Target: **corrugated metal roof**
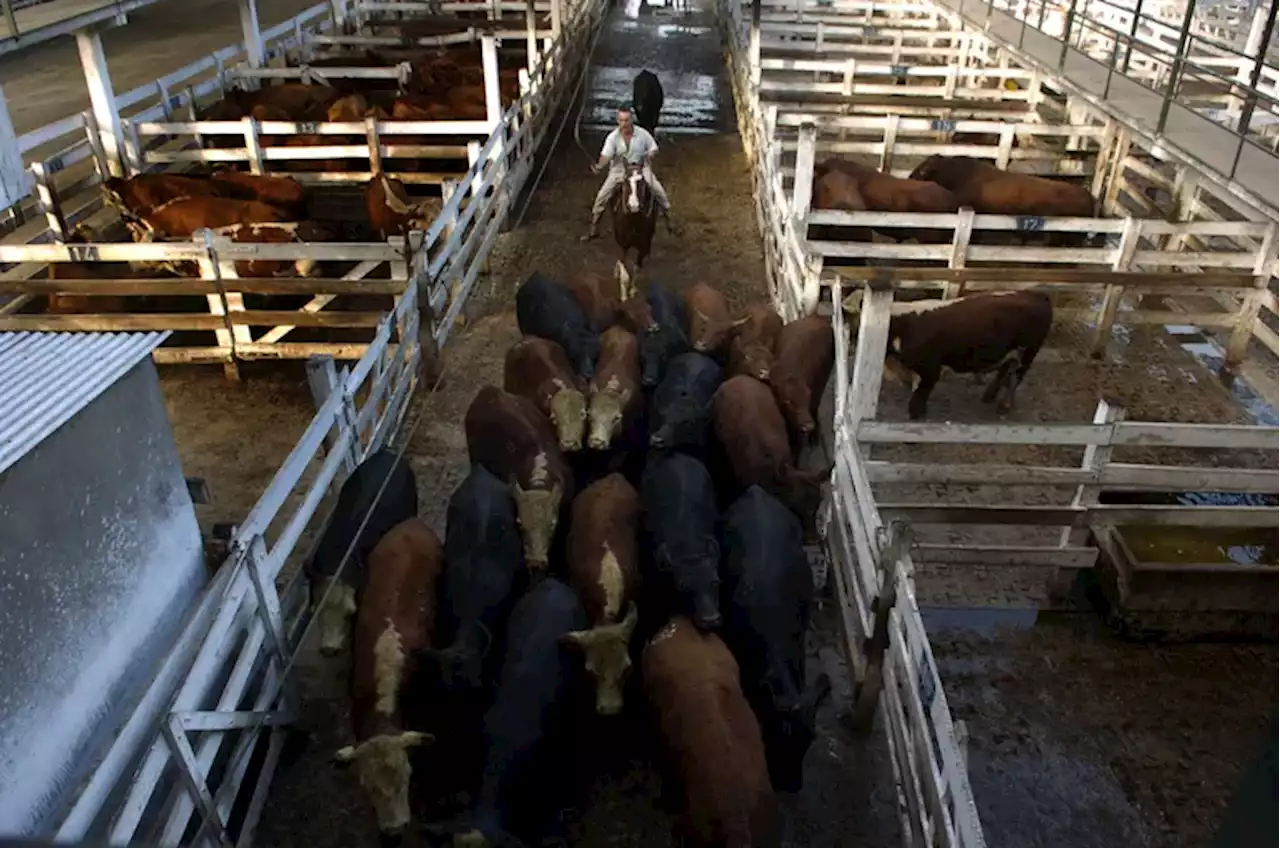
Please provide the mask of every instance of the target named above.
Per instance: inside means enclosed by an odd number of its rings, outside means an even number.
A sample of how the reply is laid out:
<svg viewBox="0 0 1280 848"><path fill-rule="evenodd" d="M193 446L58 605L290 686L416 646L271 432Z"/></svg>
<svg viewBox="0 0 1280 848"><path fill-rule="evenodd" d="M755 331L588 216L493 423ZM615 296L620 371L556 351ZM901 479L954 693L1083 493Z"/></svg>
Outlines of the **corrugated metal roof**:
<svg viewBox="0 0 1280 848"><path fill-rule="evenodd" d="M0 474L7 469L92 401L124 374L145 358L169 335L169 331L144 333L0 332Z"/></svg>

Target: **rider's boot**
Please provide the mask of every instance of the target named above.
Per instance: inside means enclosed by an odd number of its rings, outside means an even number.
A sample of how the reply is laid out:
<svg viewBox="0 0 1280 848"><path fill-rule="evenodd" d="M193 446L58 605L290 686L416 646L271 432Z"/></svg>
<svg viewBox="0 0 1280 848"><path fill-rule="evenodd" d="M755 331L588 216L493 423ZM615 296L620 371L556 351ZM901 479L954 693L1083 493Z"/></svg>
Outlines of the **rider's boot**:
<svg viewBox="0 0 1280 848"><path fill-rule="evenodd" d="M599 216L593 216L591 222L588 232L584 235L580 237L580 241L586 242L598 237L598 228Z"/></svg>

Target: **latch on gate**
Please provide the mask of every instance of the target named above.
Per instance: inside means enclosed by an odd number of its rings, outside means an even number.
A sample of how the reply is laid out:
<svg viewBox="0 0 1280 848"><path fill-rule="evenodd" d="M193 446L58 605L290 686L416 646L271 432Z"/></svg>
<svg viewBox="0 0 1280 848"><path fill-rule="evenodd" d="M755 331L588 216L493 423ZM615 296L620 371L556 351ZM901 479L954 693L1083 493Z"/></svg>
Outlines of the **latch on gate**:
<svg viewBox="0 0 1280 848"><path fill-rule="evenodd" d="M957 122L953 119L933 119L930 123L930 130L942 132L951 132L955 130Z"/></svg>
<svg viewBox="0 0 1280 848"><path fill-rule="evenodd" d="M909 66L905 65L890 65L890 74L898 78L905 78L908 74Z"/></svg>
<svg viewBox="0 0 1280 848"><path fill-rule="evenodd" d="M1033 215L1020 215L1016 217L1016 230L1019 232L1039 232L1044 230L1046 221L1044 217Z"/></svg>

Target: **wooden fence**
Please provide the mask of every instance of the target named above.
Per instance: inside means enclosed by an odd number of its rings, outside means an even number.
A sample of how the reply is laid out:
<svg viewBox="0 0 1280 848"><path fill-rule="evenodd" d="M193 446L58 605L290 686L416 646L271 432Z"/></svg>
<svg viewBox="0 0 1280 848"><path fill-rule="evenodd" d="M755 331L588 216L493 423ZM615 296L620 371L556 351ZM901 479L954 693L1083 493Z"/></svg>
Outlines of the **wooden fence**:
<svg viewBox="0 0 1280 848"><path fill-rule="evenodd" d="M1102 350L1118 313L1123 321L1192 324L1209 330L1230 329L1225 359L1239 363L1253 337L1275 351L1275 213L1251 208L1209 179L1144 147L1134 133L1077 98L1056 93L1050 80L1018 68L1008 55L975 33L967 40L956 37L961 22L945 10L934 12L953 64L947 68L890 66L882 59L794 59L794 44L777 33L816 21L841 35L842 50L885 41L885 33L863 23L873 14L904 25L889 40L915 50L931 49L922 29L915 5L841 0L833 4L767 2L757 36L744 22L736 59L747 77L734 85L741 105L754 93L755 127L743 132L762 167L755 187L775 303L791 315L812 311L821 297L825 266L853 261L888 266L880 279L901 279L897 265L931 263L953 271L942 291L951 297L965 290L966 270L986 262L1088 270L1087 285L1105 285L1107 296L1092 318L1104 330L1094 334L1094 350ZM859 157L866 163L902 177L929 154L977 156L1009 170L1085 179L1097 201L1097 218L1013 217L961 214L938 216L864 212L810 211L812 167L819 154ZM1168 295L1187 292L1185 275L1198 275L1194 290L1209 295L1221 311L1174 302L1171 312L1120 311L1128 273L1166 274ZM810 227L872 227L889 239L895 230L937 229L935 243L911 244L808 239ZM1054 247L1007 244L1028 232L1069 233L1091 238L1092 247ZM910 85L911 77L941 72L944 88ZM996 87L965 87L967 74L997 81ZM803 280L799 287L778 288L779 276ZM884 85L885 75L897 71L903 84ZM1155 281L1148 276L1140 281L1149 294ZM768 100L785 89L786 102ZM957 144L956 133L972 134Z"/></svg>
<svg viewBox="0 0 1280 848"><path fill-rule="evenodd" d="M899 806L904 844L978 847L985 845L964 762L963 728L953 723L915 598L910 569L900 567L904 535L881 523L872 498L852 496L847 463L837 465L823 529L840 613L843 646L855 683L855 722L869 729L878 710L883 710L883 723L901 802ZM749 59L748 41L758 48L759 27L750 32L743 21L741 3L731 0L722 4L720 17L740 131L752 171L758 223L765 242L770 298L775 308L789 321L806 311L802 294L812 271L820 276L820 264L815 268L796 233L799 224L786 212L790 204L776 171L781 149L765 133L765 112L754 80L759 69ZM866 23L878 22L875 9L867 8ZM930 7L917 6L927 17Z"/></svg>
<svg viewBox="0 0 1280 848"><path fill-rule="evenodd" d="M380 318L373 338L357 361L338 370L328 358L316 359L317 414L232 539L232 554L218 570L135 709L45 836L62 843L97 836L114 845L141 841L162 846L248 845L268 797L270 782L297 709L290 676L309 618L307 585L300 576L276 586L284 566L303 557L298 544L307 530L318 526L320 504L340 487L343 477L372 452L402 438L410 400L419 385L424 361L444 342L506 214L530 172L533 155L545 135L554 106L579 76L605 11L603 2L583 2L533 77L535 84L527 97L507 111L471 173L426 233L395 307ZM165 248L193 261L206 255L195 244L78 246L81 261L96 253L104 261L163 255ZM3 250L44 250L43 261L53 261L71 248L60 246L9 246ZM287 258L281 251L299 246L261 245L254 258ZM385 251L388 245L303 245L304 250L336 248ZM231 832L233 810L242 811L236 831ZM265 758L251 769L264 739ZM217 254L220 261L242 257L234 252Z"/></svg>
<svg viewBox="0 0 1280 848"><path fill-rule="evenodd" d="M465 149L472 166L460 179L446 181L443 208L425 232L413 233L407 246L398 238L385 244L239 244L205 234L188 243L69 245L0 245L0 263L15 263L32 270L0 282L0 291L24 298L51 294L114 295L123 297L205 295L208 314L156 314L135 311L118 315L19 315L22 299L0 306L0 327L7 329L174 329L211 331L213 343L156 349L155 357L161 362L223 362L233 374L236 361L258 358L304 358L319 354L358 359L367 350L367 342L293 342L285 339L299 327L375 327L381 312L344 312L330 308L342 295L399 295L408 284L426 292L420 303L436 344L442 347L513 204L525 186L556 109L578 77L586 56L586 42L601 20L598 4L583 4L527 78L521 98L504 111L484 144L472 142ZM200 264L201 280L186 279L50 281L24 278L45 263L88 261L191 262ZM235 275L236 260L358 262L342 279L238 280ZM243 294L307 294L310 300L296 311L245 310ZM377 141L378 122L370 121L374 134L372 171L380 155L396 155L396 147ZM388 279L366 279L389 266ZM350 155L356 152L337 147L318 149ZM351 131L347 124L329 124L326 128ZM261 129L274 132L276 122L266 122Z"/></svg>

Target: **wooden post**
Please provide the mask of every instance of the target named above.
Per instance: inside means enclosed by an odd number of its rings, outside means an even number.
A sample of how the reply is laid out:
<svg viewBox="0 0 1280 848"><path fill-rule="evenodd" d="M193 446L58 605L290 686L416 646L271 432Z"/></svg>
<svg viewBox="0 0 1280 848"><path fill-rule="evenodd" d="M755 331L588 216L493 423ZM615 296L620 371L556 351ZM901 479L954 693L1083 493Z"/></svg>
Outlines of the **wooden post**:
<svg viewBox="0 0 1280 848"><path fill-rule="evenodd" d="M803 283L800 302L801 317L812 315L816 313L821 294L821 274L823 266L823 256L811 253L806 256L803 272Z"/></svg>
<svg viewBox="0 0 1280 848"><path fill-rule="evenodd" d="M377 126L377 117L370 116L365 119L366 141L369 152L370 171L374 174L380 173L383 169L382 160L382 144ZM395 139L393 135L393 144Z"/></svg>
<svg viewBox="0 0 1280 848"><path fill-rule="evenodd" d="M1106 444L1091 444L1086 446L1081 466L1084 470L1092 472L1098 480L1103 467L1110 461L1113 448L1109 439ZM1076 576L1076 569L1057 569L1050 577L1048 585L1049 600L1054 603L1061 603L1069 595ZM1102 487L1098 484L1082 484L1077 487L1072 500L1072 506L1088 508L1097 505ZM1100 399L1093 418L1093 424L1111 424L1125 419L1124 407L1110 405L1107 401ZM1060 533L1059 547L1081 546L1087 544L1090 532L1087 528L1064 527Z"/></svg>
<svg viewBox="0 0 1280 848"><path fill-rule="evenodd" d="M807 222L812 200L812 187L816 154L816 144L817 128L815 124L806 122L799 129L799 139L792 191L791 218L795 221L797 234L803 243L807 239Z"/></svg>
<svg viewBox="0 0 1280 848"><path fill-rule="evenodd" d="M260 68L264 66L265 62L264 48L260 28L256 0L238 0L239 15L243 41L246 52L246 61L251 68Z"/></svg>
<svg viewBox="0 0 1280 848"><path fill-rule="evenodd" d="M954 232L951 255L949 261L949 268L956 269L962 269L966 267L967 253L970 241L975 213L972 207L962 207L958 213L959 217ZM948 282L945 287L944 294L944 299L953 299L962 296L964 286L963 282Z"/></svg>
<svg viewBox="0 0 1280 848"><path fill-rule="evenodd" d="M1108 285L1106 290L1090 340L1090 354L1096 358L1101 357L1110 338L1112 328L1123 294L1123 285ZM1118 272L1128 271L1140 241L1143 220L1127 216L1116 257L1113 261L1112 270Z"/></svg>
<svg viewBox="0 0 1280 848"><path fill-rule="evenodd" d="M308 384L317 410L324 406L332 392L341 391L339 378L333 356L325 354L308 356L305 365ZM338 436L331 425L324 438L325 453L330 454L338 440ZM349 473L357 466L349 455L343 462L344 469ZM341 421L341 415L336 419Z"/></svg>
<svg viewBox="0 0 1280 848"><path fill-rule="evenodd" d="M880 579L879 591L872 603L872 629L862 646L864 660L863 675L855 681L850 720L853 729L864 732L871 730L883 685L884 658L890 643L890 612L896 604L897 583L903 567L901 562L910 552L911 538L909 527L903 522L895 521L888 528L877 555L877 573Z"/></svg>
<svg viewBox="0 0 1280 848"><path fill-rule="evenodd" d="M107 160L111 175L123 177L128 175L128 166L124 159L124 138L121 121L101 40L101 30L94 28L76 31L75 35L80 59L95 119L101 133L101 145Z"/></svg>
<svg viewBox="0 0 1280 848"><path fill-rule="evenodd" d="M750 28L749 32L748 57L750 76L753 88L759 86L761 75L760 63L761 55L761 8L762 0L753 0Z"/></svg>
<svg viewBox="0 0 1280 848"><path fill-rule="evenodd" d="M563 11L562 6L563 0L551 0L551 12L550 16L551 20L552 37L553 41L559 38L562 26Z"/></svg>
<svg viewBox="0 0 1280 848"><path fill-rule="evenodd" d="M244 127L244 137L251 173L257 175L264 174L263 157L260 141L260 131L257 120L251 117L247 117L242 120Z"/></svg>
<svg viewBox="0 0 1280 848"><path fill-rule="evenodd" d="M235 356L233 328L229 319L229 297L221 280L221 267L215 250L213 232L203 228L193 233L192 240L205 248L205 254L198 259L198 263L202 279L214 281L217 291L206 296L210 314L224 318L225 327L214 331L219 349L228 351L229 357L224 366L225 373L228 378L238 382L240 378Z"/></svg>
<svg viewBox="0 0 1280 848"><path fill-rule="evenodd" d="M525 16L527 49L527 68L531 73L537 66L539 55L537 37L537 23L535 7L535 0L526 0Z"/></svg>
<svg viewBox="0 0 1280 848"><path fill-rule="evenodd" d="M341 35L346 32L347 16L347 0L329 0L330 10L334 28L334 35Z"/></svg>
<svg viewBox="0 0 1280 848"><path fill-rule="evenodd" d="M851 426L855 428L861 420L875 420L883 375L893 301L893 291L891 287L877 288L871 283L862 291L862 303L859 313L859 330L855 348L853 373L851 381ZM842 303L834 308L844 308Z"/></svg>
<svg viewBox="0 0 1280 848"><path fill-rule="evenodd" d="M496 126L501 117L502 111L499 84L499 66L495 36L490 34L482 35L481 42L482 62L486 104L486 118L490 125L490 129Z"/></svg>
<svg viewBox="0 0 1280 848"><path fill-rule="evenodd" d="M1226 346L1225 355L1225 364L1232 367L1243 361L1260 310L1268 290L1269 279L1276 270L1274 257L1277 241L1277 225L1273 222L1260 244L1254 269L1255 278L1254 287L1242 300L1241 307Z"/></svg>
<svg viewBox="0 0 1280 848"><path fill-rule="evenodd" d="M66 243L69 234L66 220L61 209L59 200L55 188L50 180L43 162L34 162L30 167L34 180L37 198L40 209L46 217L49 228L58 243Z"/></svg>
<svg viewBox="0 0 1280 848"><path fill-rule="evenodd" d="M27 179L21 152L18 143L18 138L11 121L2 89L0 87L0 208L8 208L20 202L27 195Z"/></svg>
<svg viewBox="0 0 1280 848"><path fill-rule="evenodd" d="M1090 189L1091 196L1101 201L1106 178L1110 167L1110 159L1116 139L1117 125L1113 119L1107 118L1105 123L1104 134L1099 143ZM1106 210L1099 210L1100 214Z"/></svg>
<svg viewBox="0 0 1280 848"><path fill-rule="evenodd" d="M1127 128L1121 127L1116 134L1116 139L1101 200L1102 204L1101 211L1105 214L1111 214L1116 208L1122 175L1124 170L1124 161L1128 156L1131 143L1131 135Z"/></svg>
<svg viewBox="0 0 1280 848"><path fill-rule="evenodd" d="M886 116L879 169L883 174L890 174L892 168L894 147L896 143L896 137L901 116L896 114Z"/></svg>

